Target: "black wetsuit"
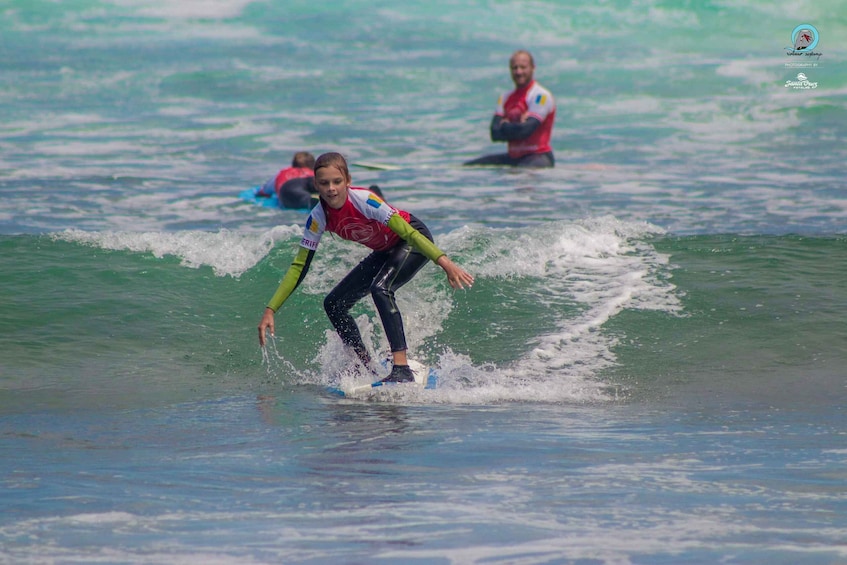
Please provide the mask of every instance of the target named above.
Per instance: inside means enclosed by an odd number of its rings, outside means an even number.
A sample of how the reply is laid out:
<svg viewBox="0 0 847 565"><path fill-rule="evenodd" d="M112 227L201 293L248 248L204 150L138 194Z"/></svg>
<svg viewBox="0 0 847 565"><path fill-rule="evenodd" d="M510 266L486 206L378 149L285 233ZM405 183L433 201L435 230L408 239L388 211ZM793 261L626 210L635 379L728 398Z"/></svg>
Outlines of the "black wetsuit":
<svg viewBox="0 0 847 565"><path fill-rule="evenodd" d="M284 208L299 209L311 208L317 203L319 198L317 190L314 184L314 178L310 176L291 179L282 184L279 191L279 198L280 206Z"/></svg>
<svg viewBox="0 0 847 565"><path fill-rule="evenodd" d="M416 273L427 263L428 258L414 248L406 241L402 241L387 251L374 251L366 257L343 278L327 296L324 301L324 308L331 323L344 343L352 348L360 358L367 359L368 354L358 327L349 311L355 303L370 294L378 312L392 352L403 351L407 348L402 318L394 297L395 291L411 280ZM411 214L409 224L432 242L433 238L427 227Z"/></svg>
<svg viewBox="0 0 847 565"><path fill-rule="evenodd" d="M535 153L516 158L512 157L507 153L486 155L463 163L467 166L490 165L500 165L536 168L554 167L555 163L553 151L543 153ZM492 120L490 128L492 141L505 141L528 138L541 124L536 118L530 118L522 123L509 123L500 116L495 115Z"/></svg>

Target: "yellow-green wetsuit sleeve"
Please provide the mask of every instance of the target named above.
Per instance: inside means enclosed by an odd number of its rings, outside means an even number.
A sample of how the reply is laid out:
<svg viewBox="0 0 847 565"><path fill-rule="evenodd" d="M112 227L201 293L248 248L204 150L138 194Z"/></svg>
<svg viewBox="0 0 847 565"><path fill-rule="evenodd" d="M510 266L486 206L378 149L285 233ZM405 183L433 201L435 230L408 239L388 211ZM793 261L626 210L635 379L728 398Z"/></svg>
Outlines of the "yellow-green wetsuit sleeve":
<svg viewBox="0 0 847 565"><path fill-rule="evenodd" d="M300 247L299 251L270 301L266 306L276 312L294 291L306 275L313 256L315 251Z"/></svg>
<svg viewBox="0 0 847 565"><path fill-rule="evenodd" d="M439 258L446 254L426 237L414 228L399 214L396 213L391 216L388 223L388 227L411 245L429 259L434 262Z"/></svg>

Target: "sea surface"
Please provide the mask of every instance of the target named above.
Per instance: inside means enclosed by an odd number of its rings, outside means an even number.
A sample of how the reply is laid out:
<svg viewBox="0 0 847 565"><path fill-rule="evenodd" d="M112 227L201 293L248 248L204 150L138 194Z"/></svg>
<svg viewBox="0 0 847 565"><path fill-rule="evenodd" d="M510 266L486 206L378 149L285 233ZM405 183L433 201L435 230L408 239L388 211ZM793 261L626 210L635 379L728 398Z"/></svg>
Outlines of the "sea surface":
<svg viewBox="0 0 847 565"><path fill-rule="evenodd" d="M217 564L702 564L833 565L847 563L847 17L843 1L502 1L4 0L0 7L0 564ZM429 265L397 295L413 357L438 369L440 386L346 400L327 391L344 379L359 380L322 310L322 298L365 253L362 247L326 236L304 283L276 317L276 337L260 349L255 326L297 248L307 212L259 207L239 199L239 193L272 177L299 150L340 152L349 158L354 185L379 184L389 202L422 218L443 250L477 277L472 289L453 292L439 268ZM537 80L554 94L559 109L553 136L555 169L462 168L462 161L505 149L489 140L487 129L499 93L511 87L507 58L521 47L534 53ZM375 356L388 348L371 301L363 300L353 311ZM797 26L813 26L819 40L811 54L791 52Z"/></svg>

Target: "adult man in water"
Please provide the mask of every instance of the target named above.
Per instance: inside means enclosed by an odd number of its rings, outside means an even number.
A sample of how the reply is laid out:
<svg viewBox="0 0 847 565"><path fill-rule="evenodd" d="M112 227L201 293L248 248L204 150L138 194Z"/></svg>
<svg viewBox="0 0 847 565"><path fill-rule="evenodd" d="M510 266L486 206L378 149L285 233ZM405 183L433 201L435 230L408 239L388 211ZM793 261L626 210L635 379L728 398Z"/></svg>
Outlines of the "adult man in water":
<svg viewBox="0 0 847 565"><path fill-rule="evenodd" d="M465 165L505 165L525 167L554 167L554 157L550 142L556 110L555 102L551 93L534 80L535 63L531 54L524 50L518 50L510 57L510 73L515 86L514 90L500 96L490 127L491 140L496 142L505 141L508 145L508 153L488 155L466 162Z"/></svg>

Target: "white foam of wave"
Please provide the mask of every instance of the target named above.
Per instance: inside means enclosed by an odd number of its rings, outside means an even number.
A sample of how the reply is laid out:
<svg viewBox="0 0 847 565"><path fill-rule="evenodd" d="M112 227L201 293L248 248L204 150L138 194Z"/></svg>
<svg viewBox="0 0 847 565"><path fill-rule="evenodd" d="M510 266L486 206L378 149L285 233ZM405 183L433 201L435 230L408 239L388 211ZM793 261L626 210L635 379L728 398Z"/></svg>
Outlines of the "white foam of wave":
<svg viewBox="0 0 847 565"><path fill-rule="evenodd" d="M754 85L767 84L778 84L784 73L780 67L782 60L775 57L768 59L732 59L721 64L716 70L716 74L727 77L738 78L746 83Z"/></svg>
<svg viewBox="0 0 847 565"><path fill-rule="evenodd" d="M686 562L714 562L746 556L779 555L794 562L840 562L847 557L843 521L831 518L832 496L821 495L813 488L782 489L759 481L745 481L736 464L733 473L710 458L663 457L647 452L629 464L602 464L583 455L586 463L554 473L562 454L553 449L542 469L517 461L499 469L465 465L454 481L427 477L413 465L408 471L414 482L389 481L354 457L350 470L319 469L312 472L313 488L299 490L279 486L281 479L266 472L258 486L234 484L247 501L228 510L210 502L201 509L166 509L142 513L120 511L82 513L8 521L0 527L0 536L10 541L0 555L16 563L72 562L173 563L213 563L376 561L447 561L456 563L515 562L531 564L581 560L614 564L672 561L675 556ZM574 443L583 447L591 434L571 434ZM463 443L468 430L458 430L453 441ZM181 491L173 499L193 506ZM264 496L265 504L249 504L252 499ZM631 433L627 441L648 441ZM409 483L415 486L416 496L408 496ZM369 489L378 488L381 496L375 498ZM588 441L588 445L608 446L604 442ZM370 443L356 435L355 444ZM340 487L330 479L343 476ZM370 463L375 467L383 462L375 457ZM480 441L468 447L486 448Z"/></svg>
<svg viewBox="0 0 847 565"><path fill-rule="evenodd" d="M837 558L847 557L844 547L833 542L845 533L840 527L802 528L775 527L744 519L744 511L725 505L703 505L691 510L653 510L649 515L638 510L639 505L623 504L602 516L576 512L567 520L545 509L527 508L530 498L523 489L515 488L515 474L500 477L501 485L495 486L496 477L480 477L480 489L455 492L457 502L453 504L416 500L412 503L392 499L390 503L355 504L323 510L315 505L293 511L263 512L191 512L132 517L113 537L145 532L148 539L113 547L57 544L63 533L74 528L75 516L68 519L43 518L15 524L7 533L29 541L7 549L19 563L79 561L98 562L193 564L266 563L270 561L335 561L360 556L362 560L482 562L514 560L526 564L555 562L564 559L626 564L641 556L656 558L682 554L715 557L766 551L759 539L773 539L766 550L796 557L797 563L827 555ZM476 530L514 530L533 533L531 541L522 541L528 536L511 535L508 540L490 541L477 534L470 543L450 543L447 548L431 543L433 530L438 537L454 540L457 533L472 528ZM183 525L197 523L218 536L187 532ZM395 524L388 527L374 516L395 517ZM570 492L586 492L585 482L572 485ZM232 528L232 524L249 524L248 534ZM370 550L363 550L361 540L369 540ZM251 543L238 543L238 535Z"/></svg>
<svg viewBox="0 0 847 565"><path fill-rule="evenodd" d="M167 105L163 107L162 115L180 116L185 127L166 128L157 126L138 129L113 116L91 113L62 114L47 112L35 115L30 119L13 121L0 126L0 132L8 141L0 141L7 179L72 179L93 175L116 176L150 176L179 178L211 178L209 168L216 166L217 155L208 155L197 149L197 145L247 137L285 138L262 114L252 119L211 116L207 114L208 107L202 103L193 104L189 110L184 102L175 106ZM96 78L86 79L84 89L98 89ZM293 129L285 134L297 136ZM269 175L275 171L269 170L261 173ZM296 141L296 136L286 148Z"/></svg>
<svg viewBox="0 0 847 565"><path fill-rule="evenodd" d="M609 216L577 222L557 222L530 229L461 228L437 238L436 242L481 281L488 279L511 281L522 288L522 299L553 314L551 327L535 326L535 344L514 363L500 367L445 348L434 362L440 376L437 390L404 390L390 395L380 394L379 400L401 403L487 404L505 402L580 402L609 401L610 386L597 378L615 362L616 337L604 331L604 325L624 309L657 310L676 314L682 309L673 285L663 278L669 258L655 251L646 240L663 230L646 223L621 221ZM416 345L442 331L457 301L454 293L439 280L444 277L438 269L422 271L397 297L405 321L411 357L416 357ZM327 331L326 340L314 361L322 370L305 378L308 383L334 385L332 377L352 362L334 332ZM309 292L326 292L330 281L337 281L357 260L339 261L340 251L330 251L339 256L328 262L317 261L315 266L326 271L312 278L327 288L310 288ZM375 353L389 350L382 331L373 314L357 319L365 341ZM464 292L460 300L473 309L473 288ZM369 376L359 376L357 384L364 384Z"/></svg>
<svg viewBox="0 0 847 565"><path fill-rule="evenodd" d="M510 389L505 398L520 400L593 400L606 397L603 384L597 378L600 372L616 362L613 350L617 338L602 331L604 324L624 309L652 309L676 313L680 308L674 286L658 277L658 271L666 266L669 258L656 252L642 238L662 231L646 223L621 222L611 216L581 222L557 224L531 235L532 245L506 237L509 246L498 254L503 258L491 262L484 271L492 275L513 268L521 272L520 277L536 277L547 294L538 294L539 302L554 310L565 301L574 301L582 307L575 315L572 309L564 309L554 328L541 328L535 347L513 367L502 371L493 379L490 373L485 375L483 388Z"/></svg>
<svg viewBox="0 0 847 565"><path fill-rule="evenodd" d="M245 25L236 20L254 0L183 0L175 3L164 0L109 0L96 8L52 10L43 13L50 16L46 19L39 18L37 23L23 17L15 10L6 10L3 17L9 20L7 25L16 31L30 33L47 31L54 34L70 33L75 47L98 47L135 44L141 39L163 35L179 41L195 38L208 38L218 40L250 40L265 44L277 42L253 26Z"/></svg>
<svg viewBox="0 0 847 565"><path fill-rule="evenodd" d="M157 18L176 19L206 19L217 20L233 18L241 16L245 8L254 2L254 0L181 0L177 2L165 0L158 1L144 0L109 0L113 5L134 9L138 15Z"/></svg>
<svg viewBox="0 0 847 565"><path fill-rule="evenodd" d="M294 226L278 226L261 234L246 233L223 230L216 232L185 231L172 233L150 232L141 233L119 232L89 232L73 229L54 234L54 239L89 245L111 250L123 250L141 253L151 253L156 257L173 256L179 258L182 265L192 268L207 266L211 267L216 275L237 277L258 263L281 240L286 240L301 233L301 228Z"/></svg>
<svg viewBox="0 0 847 565"><path fill-rule="evenodd" d="M782 21L797 22L826 20L828 25L831 21L834 28L838 25L836 21L832 21L831 16L837 8L842 6L840 0L821 0L809 3L799 3L793 0L721 0L714 3L719 6L749 14L755 18L757 13L764 18L771 18L777 13ZM792 25L787 25L785 31L786 43L790 43L790 33Z"/></svg>

